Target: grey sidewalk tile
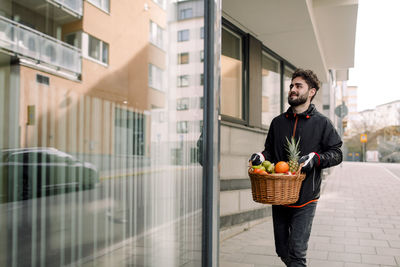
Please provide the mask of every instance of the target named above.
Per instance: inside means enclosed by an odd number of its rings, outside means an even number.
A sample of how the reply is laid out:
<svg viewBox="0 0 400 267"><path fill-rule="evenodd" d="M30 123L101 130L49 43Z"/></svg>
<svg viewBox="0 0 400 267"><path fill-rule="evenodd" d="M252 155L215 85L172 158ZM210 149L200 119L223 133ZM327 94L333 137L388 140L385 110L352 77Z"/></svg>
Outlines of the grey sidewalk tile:
<svg viewBox="0 0 400 267"><path fill-rule="evenodd" d="M331 241L331 237L320 236L312 235L311 235L309 240L309 244L320 243L330 243Z"/></svg>
<svg viewBox="0 0 400 267"><path fill-rule="evenodd" d="M252 254L267 255L276 256L275 247L276 246L258 246L248 245L250 246L245 246L241 251L241 253Z"/></svg>
<svg viewBox="0 0 400 267"><path fill-rule="evenodd" d="M397 234L387 234L373 233L372 236L373 234L373 239L382 240L393 240L400 241L400 236Z"/></svg>
<svg viewBox="0 0 400 267"><path fill-rule="evenodd" d="M334 231L351 232L356 232L358 231L358 227L356 226L345 225L343 226L332 226L332 230Z"/></svg>
<svg viewBox="0 0 400 267"><path fill-rule="evenodd" d="M383 228L385 234L389 234L398 235L396 236L400 237L400 229L398 228L396 229L392 228L394 229L388 228Z"/></svg>
<svg viewBox="0 0 400 267"><path fill-rule="evenodd" d="M279 257L275 256L257 255L253 255L245 254L242 260L243 263L250 264L268 264L270 263L274 265L278 264L280 261Z"/></svg>
<svg viewBox="0 0 400 267"><path fill-rule="evenodd" d="M395 248L400 248L400 241L389 240L388 242L389 242L390 247Z"/></svg>
<svg viewBox="0 0 400 267"><path fill-rule="evenodd" d="M344 266L344 262L335 261L331 261L315 260L310 260L308 266L311 267L342 267Z"/></svg>
<svg viewBox="0 0 400 267"><path fill-rule="evenodd" d="M348 262L361 263L361 254L351 253L345 253L333 252L329 252L328 256L328 260L333 261L339 261Z"/></svg>
<svg viewBox="0 0 400 267"><path fill-rule="evenodd" d="M314 247L314 250L322 251L343 252L345 251L345 245L341 244L336 244L318 243L318 244L316 243Z"/></svg>
<svg viewBox="0 0 400 267"><path fill-rule="evenodd" d="M308 250L307 253L307 259L312 259L323 260L327 260L328 258L328 252L326 251L309 250Z"/></svg>
<svg viewBox="0 0 400 267"><path fill-rule="evenodd" d="M394 256L390 256L372 255L365 255L363 254L361 255L362 259L362 263L375 264L386 265L393 266L397 266L396 261Z"/></svg>
<svg viewBox="0 0 400 267"><path fill-rule="evenodd" d="M226 261L220 261L220 265L218 266L223 267L254 267L254 264L247 264L234 262Z"/></svg>
<svg viewBox="0 0 400 267"><path fill-rule="evenodd" d="M345 266L343 267L380 267L379 263L378 265L374 264L373 264L357 263L345 263Z"/></svg>
<svg viewBox="0 0 400 267"><path fill-rule="evenodd" d="M377 253L379 255L387 255L396 256L400 256L400 249L394 248L388 248L376 247Z"/></svg>
<svg viewBox="0 0 400 267"><path fill-rule="evenodd" d="M363 232L345 232L345 237L347 238L351 238L368 239L372 239L372 235L371 233Z"/></svg>
<svg viewBox="0 0 400 267"><path fill-rule="evenodd" d="M384 233L382 229L381 228L365 227L358 227L358 231L360 232L375 233L382 233L382 234Z"/></svg>
<svg viewBox="0 0 400 267"><path fill-rule="evenodd" d="M335 237L343 237L345 236L345 232L336 231L330 230L319 230L321 231L316 231L315 230L314 235L318 236Z"/></svg>
<svg viewBox="0 0 400 267"><path fill-rule="evenodd" d="M359 243L359 239L355 238L331 238L331 243L336 244L354 245L358 245Z"/></svg>
<svg viewBox="0 0 400 267"><path fill-rule="evenodd" d="M378 240L364 239L360 239L360 244L361 246L365 246L382 247L389 247L389 245L388 241L384 240Z"/></svg>
<svg viewBox="0 0 400 267"><path fill-rule="evenodd" d="M387 223L370 223L371 224L368 226L372 227L376 227L381 228L385 231L384 232L386 231L384 230L393 229L395 228L393 224Z"/></svg>
<svg viewBox="0 0 400 267"><path fill-rule="evenodd" d="M366 246L352 245L346 245L345 248L345 252L352 253L370 254L374 254L373 255L377 254L376 249L375 247Z"/></svg>

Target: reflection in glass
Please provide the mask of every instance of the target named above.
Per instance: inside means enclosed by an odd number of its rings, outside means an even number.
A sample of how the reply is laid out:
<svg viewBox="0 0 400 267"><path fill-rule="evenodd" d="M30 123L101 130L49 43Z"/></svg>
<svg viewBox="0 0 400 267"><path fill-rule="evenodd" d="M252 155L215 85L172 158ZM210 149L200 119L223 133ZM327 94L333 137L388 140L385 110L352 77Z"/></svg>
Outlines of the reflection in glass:
<svg viewBox="0 0 400 267"><path fill-rule="evenodd" d="M242 70L242 42L241 38L232 32L222 28L222 39L221 72L221 112L222 114L237 118L242 119Z"/></svg>
<svg viewBox="0 0 400 267"><path fill-rule="evenodd" d="M272 120L275 116L279 115L280 111L280 62L269 55L263 52L262 59L262 125L266 126L270 124Z"/></svg>
<svg viewBox="0 0 400 267"><path fill-rule="evenodd" d="M294 70L286 66L285 65L284 72L284 93L282 99L283 97L284 105L284 111L286 111L290 106L288 103L288 95L290 88L292 74L294 73Z"/></svg>
<svg viewBox="0 0 400 267"><path fill-rule="evenodd" d="M139 1L116 1L100 0L83 1L83 13L80 17L49 1L41 0L34 1L4 0L0 6L0 111L0 226L0 266L201 266L202 167L199 163L197 143L202 128L203 114L203 96L201 55L204 47L200 34L189 36L189 32L199 33L204 24L202 1L149 1L146 9ZM177 36L180 31L185 42L178 43ZM173 10L182 10L180 15Z"/></svg>

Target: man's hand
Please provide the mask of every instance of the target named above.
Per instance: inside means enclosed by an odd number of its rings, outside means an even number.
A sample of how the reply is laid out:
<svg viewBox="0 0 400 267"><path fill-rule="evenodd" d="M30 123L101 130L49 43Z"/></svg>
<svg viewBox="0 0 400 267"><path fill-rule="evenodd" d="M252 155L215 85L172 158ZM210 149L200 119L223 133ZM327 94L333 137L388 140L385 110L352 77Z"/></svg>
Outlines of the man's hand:
<svg viewBox="0 0 400 267"><path fill-rule="evenodd" d="M311 170L316 166L319 165L319 155L316 153L312 152L307 155L301 157L298 161L299 164L304 163L303 167L302 165L302 169L304 172L308 172Z"/></svg>
<svg viewBox="0 0 400 267"><path fill-rule="evenodd" d="M264 155L260 152L261 153L256 153L252 154L252 155L249 160L252 164L253 166L260 165L264 160L265 162L265 158Z"/></svg>

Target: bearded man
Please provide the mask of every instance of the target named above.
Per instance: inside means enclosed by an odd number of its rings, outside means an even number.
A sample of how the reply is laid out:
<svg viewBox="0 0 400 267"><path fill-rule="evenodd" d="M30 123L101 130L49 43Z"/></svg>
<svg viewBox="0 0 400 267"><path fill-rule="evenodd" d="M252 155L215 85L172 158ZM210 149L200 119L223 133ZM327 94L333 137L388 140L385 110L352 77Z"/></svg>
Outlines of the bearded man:
<svg viewBox="0 0 400 267"><path fill-rule="evenodd" d="M320 83L316 75L310 70L297 69L292 76L288 98L290 106L286 112L274 118L271 123L263 151L252 155L250 159L253 165L260 165L265 159L275 163L282 161L289 161L285 150L286 142L293 137L299 141L300 155L299 163L304 163L302 170L306 175L301 187L298 202L288 205L272 205L272 212L276 253L288 267L306 266L306 256L312 224L320 194L321 180L321 169L338 165L342 160L342 140L329 119L317 111L312 101L320 87Z"/></svg>

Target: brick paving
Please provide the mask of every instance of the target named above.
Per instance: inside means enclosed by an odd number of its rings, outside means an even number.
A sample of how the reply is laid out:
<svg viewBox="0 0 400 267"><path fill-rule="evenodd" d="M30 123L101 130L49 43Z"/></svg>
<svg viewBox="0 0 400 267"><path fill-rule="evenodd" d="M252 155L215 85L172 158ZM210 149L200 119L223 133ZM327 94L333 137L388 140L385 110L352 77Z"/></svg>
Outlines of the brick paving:
<svg viewBox="0 0 400 267"><path fill-rule="evenodd" d="M344 267L400 266L400 164L365 163L345 162L335 168L327 178L318 204L311 235L307 257L308 266L323 267L337 266ZM222 242L220 249L220 267L252 267L285 266L276 255L274 245L272 223L271 218L267 218L265 221L237 235Z"/></svg>

